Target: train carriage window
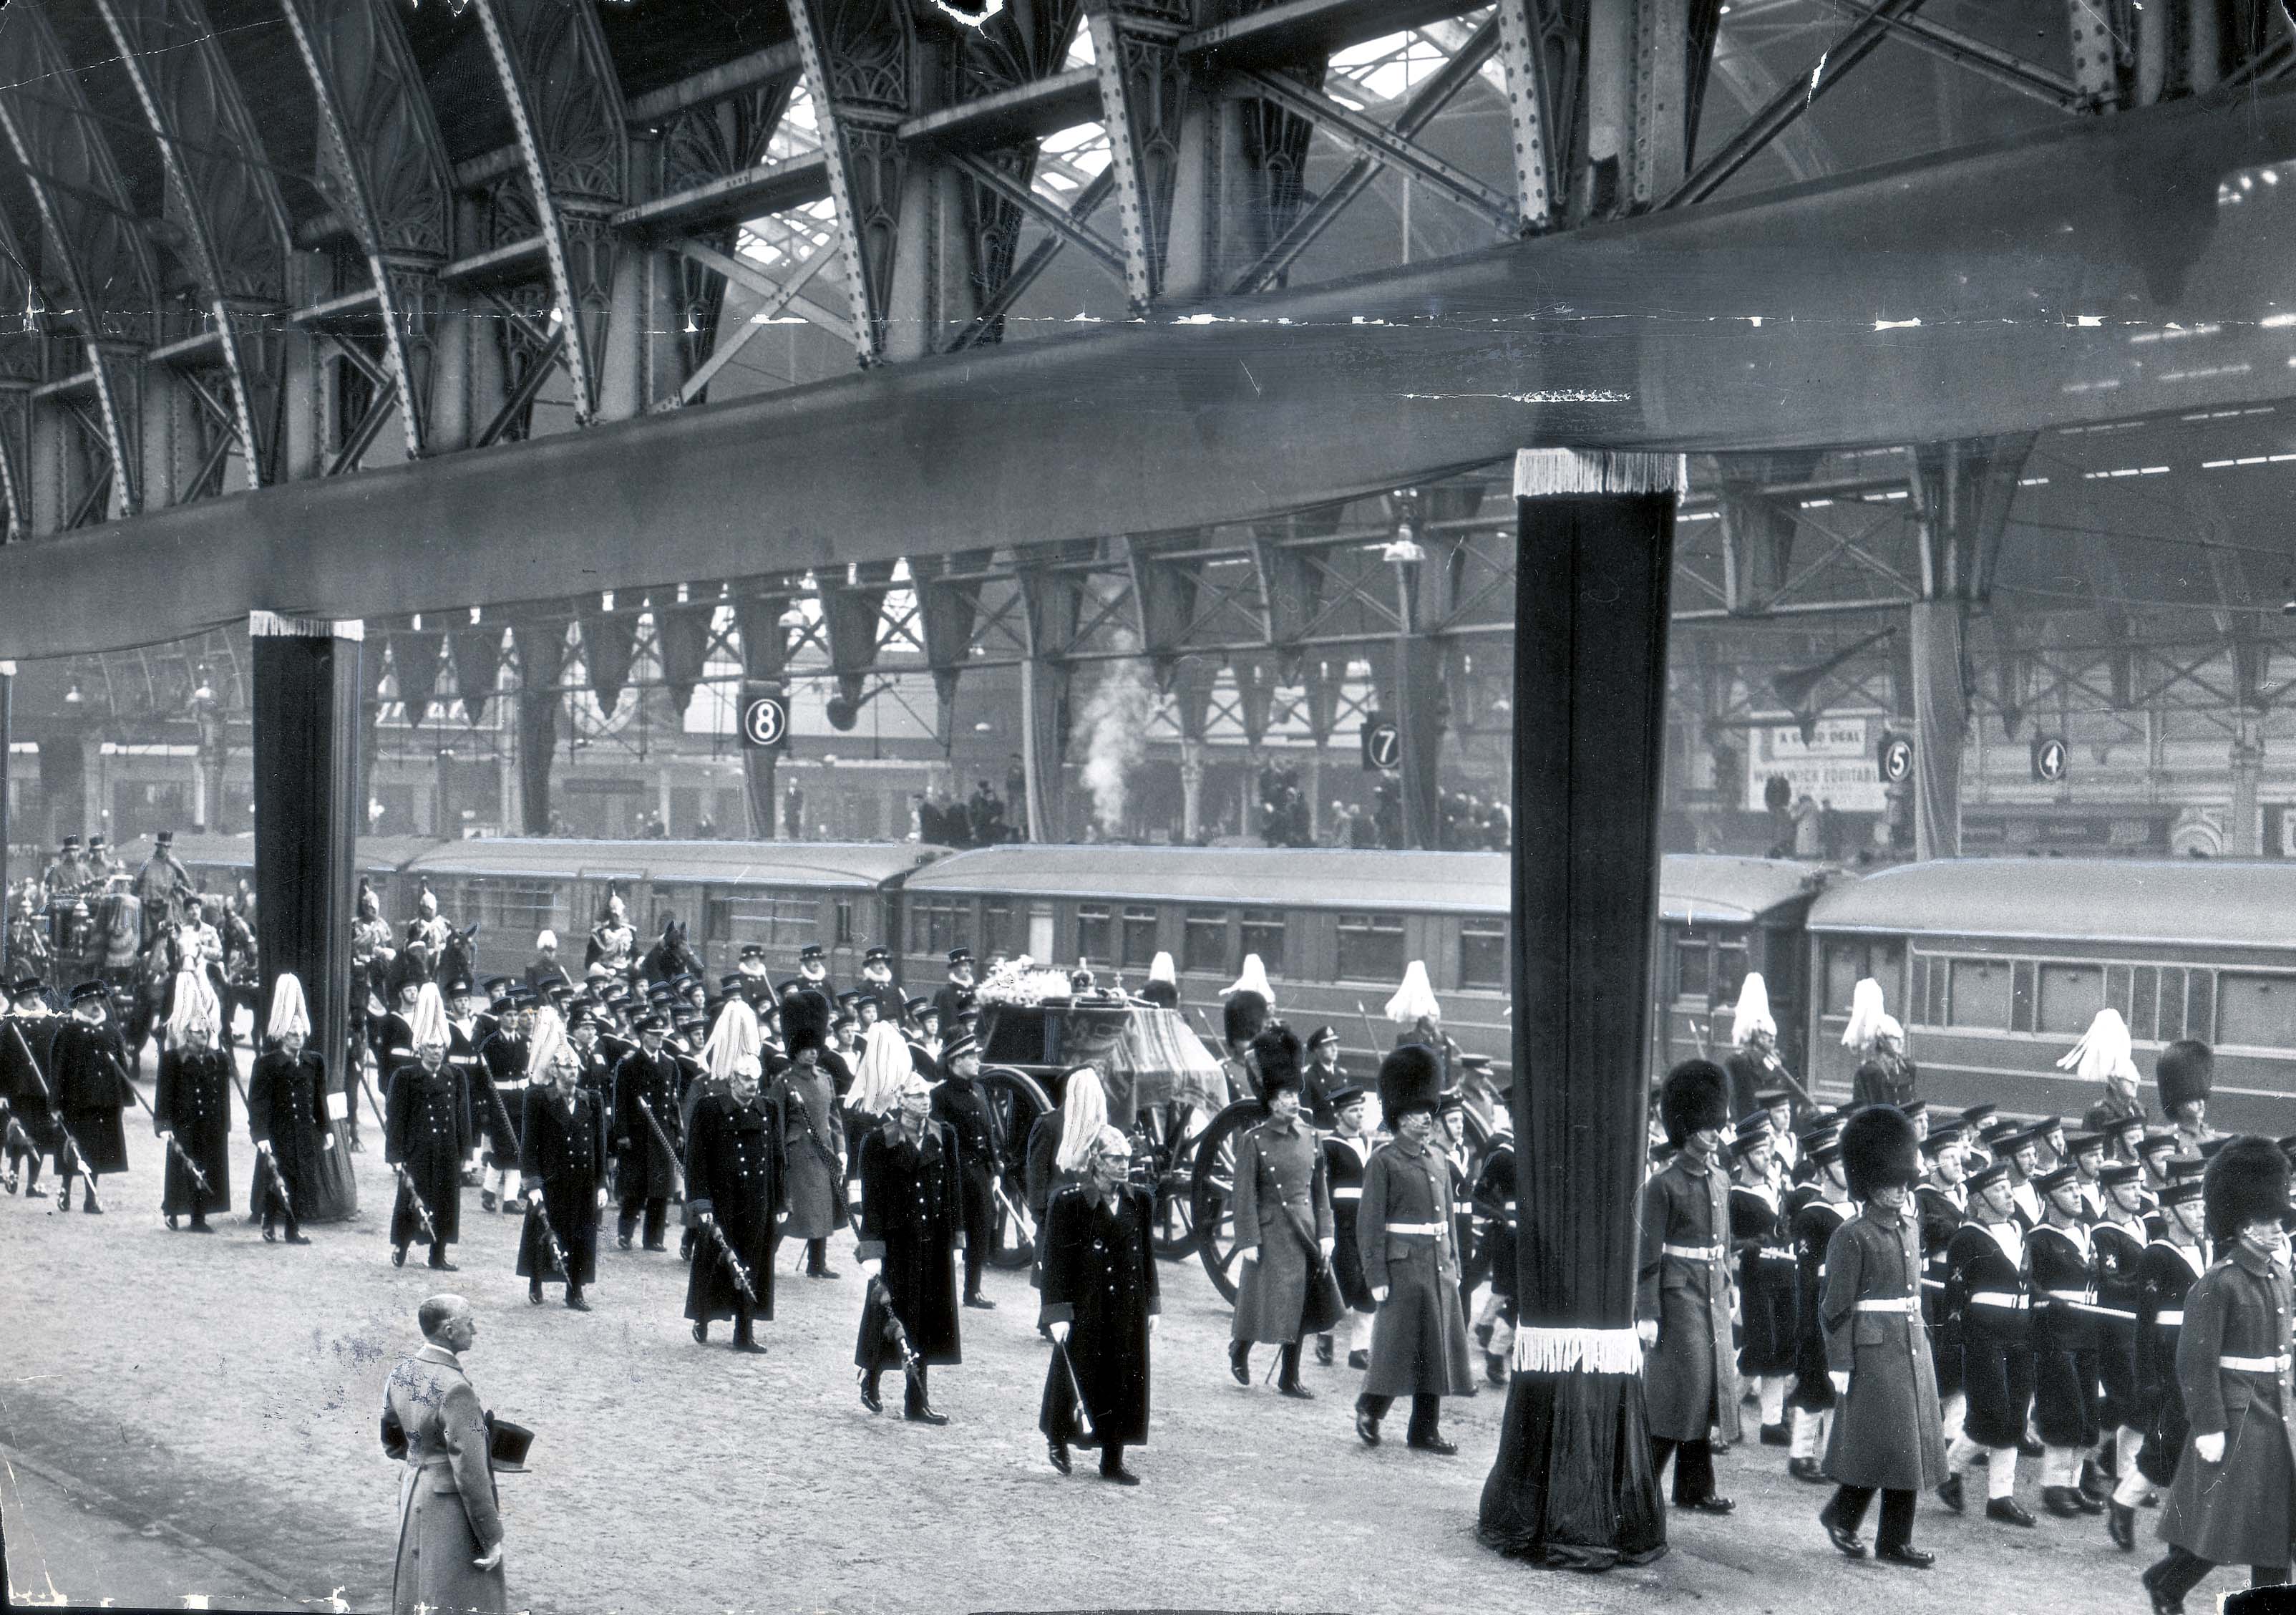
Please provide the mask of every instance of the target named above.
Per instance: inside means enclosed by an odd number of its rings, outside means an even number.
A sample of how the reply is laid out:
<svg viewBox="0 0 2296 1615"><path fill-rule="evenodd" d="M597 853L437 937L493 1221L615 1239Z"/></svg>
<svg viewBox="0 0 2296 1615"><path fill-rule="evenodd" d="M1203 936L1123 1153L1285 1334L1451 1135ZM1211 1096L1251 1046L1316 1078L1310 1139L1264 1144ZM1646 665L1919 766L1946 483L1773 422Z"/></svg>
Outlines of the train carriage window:
<svg viewBox="0 0 2296 1615"><path fill-rule="evenodd" d="M988 899L984 905L980 945L984 953L1004 952L1009 954L1022 951L1020 934L1015 923L1013 908L1010 898Z"/></svg>
<svg viewBox="0 0 2296 1615"><path fill-rule="evenodd" d="M2031 1033L2035 1029L2036 1003L2038 994L2036 978L2036 966L2034 961L2020 960L2013 963L2012 979L2012 1018L2010 1030Z"/></svg>
<svg viewBox="0 0 2296 1615"><path fill-rule="evenodd" d="M1462 922L1459 947L1459 981L1462 988L1505 989L1508 961L1508 935L1505 921L1494 919L1469 919Z"/></svg>
<svg viewBox="0 0 2296 1615"><path fill-rule="evenodd" d="M1285 922L1282 910L1268 908L1247 908L1242 911L1240 932L1242 951L1247 954L1258 953L1268 975L1280 976L1284 970ZM1400 952L1400 921L1397 921L1397 949ZM1399 980L1400 965L1396 973Z"/></svg>
<svg viewBox="0 0 2296 1615"><path fill-rule="evenodd" d="M2126 1022L2131 1006L2131 967L2126 964L2108 964L2105 968L2103 1002L2121 1013Z"/></svg>
<svg viewBox="0 0 2296 1615"><path fill-rule="evenodd" d="M2296 1051L2296 976L2225 972L2218 994L2218 1037L2225 1045Z"/></svg>
<svg viewBox="0 0 2296 1615"><path fill-rule="evenodd" d="M1926 989L1927 1023L1939 1026L1949 1025L1951 973L1949 961L1932 958L1928 963Z"/></svg>
<svg viewBox="0 0 2296 1615"><path fill-rule="evenodd" d="M2161 1042L2174 1041L2186 1036L2185 1009L2186 972L2184 969L2164 967L2160 971L2157 1037Z"/></svg>
<svg viewBox="0 0 2296 1615"><path fill-rule="evenodd" d="M1155 906L1127 905L1122 913L1120 964L1127 969L1146 969L1151 965L1159 948L1159 911Z"/></svg>
<svg viewBox="0 0 2296 1615"><path fill-rule="evenodd" d="M834 945L842 947L853 945L856 939L854 922L855 905L851 898L841 898L835 900L834 910Z"/></svg>
<svg viewBox="0 0 2296 1615"><path fill-rule="evenodd" d="M2186 1030L2185 1036L2205 1042L2218 1041L2215 1030L2215 973L2206 969L2194 969L2186 972L2188 979L2185 1014Z"/></svg>
<svg viewBox="0 0 2296 1615"><path fill-rule="evenodd" d="M1390 982L1399 981L1405 966L1405 926L1399 915L1342 914L1337 917L1338 949L1338 974L1342 980Z"/></svg>
<svg viewBox="0 0 2296 1615"><path fill-rule="evenodd" d="M972 898L961 897L918 897L912 898L910 908L911 952L927 955L943 955L955 948L972 946L970 931Z"/></svg>
<svg viewBox="0 0 2296 1615"><path fill-rule="evenodd" d="M1693 930L1679 933L1673 942L1675 996L1704 1004L1712 1002L1711 945L1704 935Z"/></svg>
<svg viewBox="0 0 2296 1615"><path fill-rule="evenodd" d="M1866 974L1866 945L1861 940L1836 940L1825 942L1824 951L1824 1013L1846 1013L1851 1004L1857 982Z"/></svg>
<svg viewBox="0 0 2296 1615"><path fill-rule="evenodd" d="M704 944L723 942L730 939L732 928L730 899L721 896L709 896L704 901L699 940Z"/></svg>
<svg viewBox="0 0 2296 1615"><path fill-rule="evenodd" d="M1747 947L1742 941L1718 943L1714 951L1715 1002L1734 1004L1749 970Z"/></svg>
<svg viewBox="0 0 2296 1615"><path fill-rule="evenodd" d="M2043 964L2039 967L2040 1001L2038 1029L2044 1034L2054 1034L2078 1037L2089 1025L2103 1004L2103 971L2098 965Z"/></svg>
<svg viewBox="0 0 2296 1615"><path fill-rule="evenodd" d="M817 901L808 894L769 892L733 896L723 900L726 926L721 940L736 944L757 943L771 947L795 947L816 939L818 917Z"/></svg>
<svg viewBox="0 0 2296 1615"><path fill-rule="evenodd" d="M1956 959L1950 963L1950 1025L2005 1030L2011 1022L2012 968L2006 960Z"/></svg>
<svg viewBox="0 0 2296 1615"><path fill-rule="evenodd" d="M1229 945L1229 910L1223 908L1190 908L1185 911L1183 930L1182 968L1186 971L1226 974L1233 963Z"/></svg>
<svg viewBox="0 0 2296 1615"><path fill-rule="evenodd" d="M1913 963L1913 980L1909 1000L1911 1010L1906 1019L1911 1024L1930 1024L1926 996L1929 976L1929 962L1925 957L1916 955Z"/></svg>
<svg viewBox="0 0 2296 1615"><path fill-rule="evenodd" d="M1077 955L1081 959L1104 963L1111 957L1112 929L1111 909L1104 904L1078 906L1077 912Z"/></svg>
<svg viewBox="0 0 2296 1615"><path fill-rule="evenodd" d="M2138 965L2133 969L2129 1011L2128 1021L2133 1039L2139 1041L2152 1040L2157 1036L2159 992L2161 971L2157 966Z"/></svg>

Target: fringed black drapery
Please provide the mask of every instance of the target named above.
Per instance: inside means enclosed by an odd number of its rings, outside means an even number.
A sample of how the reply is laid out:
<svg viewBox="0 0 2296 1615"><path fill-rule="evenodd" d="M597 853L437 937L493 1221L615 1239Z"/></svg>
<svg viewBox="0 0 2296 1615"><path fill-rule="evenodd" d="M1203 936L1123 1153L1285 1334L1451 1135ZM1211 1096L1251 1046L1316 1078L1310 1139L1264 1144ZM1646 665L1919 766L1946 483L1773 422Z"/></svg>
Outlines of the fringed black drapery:
<svg viewBox="0 0 2296 1615"><path fill-rule="evenodd" d="M1478 1534L1489 1547L1555 1567L1594 1570L1653 1559L1666 1551L1665 1520L1652 1466L1635 1328L1637 1215L1646 1136L1649 941L1657 909L1669 578L1679 462L1672 456L1530 450L1519 457L1512 980L1515 984L1512 1109L1517 1140L1520 1322L1499 1455L1483 1490Z"/></svg>

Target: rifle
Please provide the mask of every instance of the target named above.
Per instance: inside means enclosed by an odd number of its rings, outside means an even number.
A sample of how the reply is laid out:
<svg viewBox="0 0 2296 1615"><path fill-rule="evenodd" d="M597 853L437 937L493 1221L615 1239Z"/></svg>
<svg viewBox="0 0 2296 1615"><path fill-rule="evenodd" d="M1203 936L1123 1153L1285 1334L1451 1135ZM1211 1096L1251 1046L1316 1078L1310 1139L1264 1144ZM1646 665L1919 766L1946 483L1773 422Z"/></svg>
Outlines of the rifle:
<svg viewBox="0 0 2296 1615"><path fill-rule="evenodd" d="M655 1140L668 1157L672 1165L672 1197L682 1198L684 1190L683 1173L677 1151L667 1133L654 1114L648 1101L642 1094L635 1096Z"/></svg>
<svg viewBox="0 0 2296 1615"><path fill-rule="evenodd" d="M168 1151L191 1175L199 1192L203 1196L212 1197L213 1192L208 1177L169 1129L161 1135ZM160 1121L151 1102L144 1097L107 1049L104 1053L105 1060L120 1078L125 1087L152 1118L156 1129ZM236 1086L235 1070L232 1079ZM245 1097L242 1092L242 1102L245 1107Z"/></svg>
<svg viewBox="0 0 2296 1615"><path fill-rule="evenodd" d="M9 1026L37 1081L40 1083L43 1097L55 1119L58 1130L86 1184L86 1194L100 1212L103 1209L94 1188L96 1176L88 1164L88 1159L63 1120L63 1112L14 1016L9 1016ZM60 1171L58 1202L60 1210L68 1207L70 1173Z"/></svg>
<svg viewBox="0 0 2296 1615"><path fill-rule="evenodd" d="M1763 1057L1765 1070L1774 1072L1778 1079L1787 1086L1808 1110L1816 1111L1821 1108L1807 1088L1785 1069L1783 1063L1773 1051Z"/></svg>
<svg viewBox="0 0 2296 1615"><path fill-rule="evenodd" d="M430 1209L416 1189L403 1163L392 1163L397 1180L414 1212L425 1235L435 1247L439 1233ZM382 1133L386 1151L390 1146L388 1121L366 1081L362 1069L359 1085L375 1114L379 1127Z"/></svg>
<svg viewBox="0 0 2296 1615"><path fill-rule="evenodd" d="M758 1299L749 1270L740 1260L724 1233L722 1225L713 1217L708 1226L721 1258L728 1267L737 1290L746 1302L754 1308Z"/></svg>

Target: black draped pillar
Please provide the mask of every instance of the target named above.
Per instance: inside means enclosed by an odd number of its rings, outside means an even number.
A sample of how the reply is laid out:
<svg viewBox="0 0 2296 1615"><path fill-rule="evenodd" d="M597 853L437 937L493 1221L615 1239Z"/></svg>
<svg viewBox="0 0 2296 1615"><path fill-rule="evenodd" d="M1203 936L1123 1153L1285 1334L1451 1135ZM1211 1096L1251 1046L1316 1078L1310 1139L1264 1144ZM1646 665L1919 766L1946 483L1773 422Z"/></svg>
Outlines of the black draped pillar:
<svg viewBox="0 0 2296 1615"><path fill-rule="evenodd" d="M1670 455L1537 449L1517 456L1519 536L1513 705L1515 841L1513 857L1513 1120L1517 1141L1520 1317L1499 1455L1483 1491L1478 1532L1487 1546L1557 1567L1595 1570L1663 1554L1666 1522L1651 1459L1635 1323L1638 1209L1645 1153L1650 950L1657 907L1669 571L1681 462Z"/></svg>
<svg viewBox="0 0 2296 1615"><path fill-rule="evenodd" d="M255 1007L258 1044L267 1021L274 984L282 972L293 972L303 988L312 1027L310 1046L325 1057L331 1086L356 1103L357 1067L349 1062L349 949L356 871L355 840L361 816L361 623L293 619L258 611L250 617L257 917L261 996ZM299 1208L307 1221L350 1213L357 1207L354 1189L347 1204L330 1193L327 1205Z"/></svg>

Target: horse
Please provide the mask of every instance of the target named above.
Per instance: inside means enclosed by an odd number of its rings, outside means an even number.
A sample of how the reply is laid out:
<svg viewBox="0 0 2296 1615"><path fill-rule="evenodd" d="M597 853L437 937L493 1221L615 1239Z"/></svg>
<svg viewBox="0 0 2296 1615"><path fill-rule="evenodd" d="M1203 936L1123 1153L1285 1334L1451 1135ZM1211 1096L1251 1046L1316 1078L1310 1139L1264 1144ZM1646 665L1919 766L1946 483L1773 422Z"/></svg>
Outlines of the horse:
<svg viewBox="0 0 2296 1615"><path fill-rule="evenodd" d="M706 972L703 963L688 945L686 927L673 917L666 921L660 939L648 950L639 963L639 973L648 984L667 983L681 974L701 977Z"/></svg>
<svg viewBox="0 0 2296 1615"><path fill-rule="evenodd" d="M447 938L439 955L434 973L435 979L443 982L459 980L475 982L475 938L480 927L477 922L465 929L458 930L450 924L447 927Z"/></svg>

